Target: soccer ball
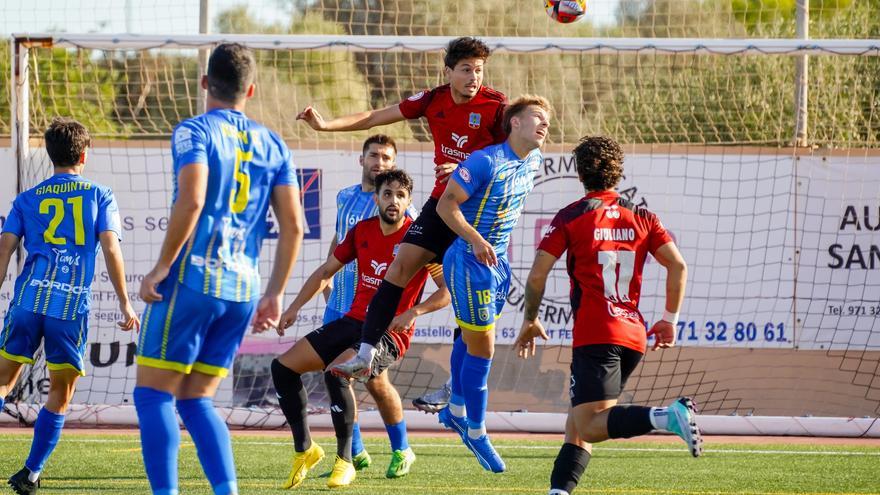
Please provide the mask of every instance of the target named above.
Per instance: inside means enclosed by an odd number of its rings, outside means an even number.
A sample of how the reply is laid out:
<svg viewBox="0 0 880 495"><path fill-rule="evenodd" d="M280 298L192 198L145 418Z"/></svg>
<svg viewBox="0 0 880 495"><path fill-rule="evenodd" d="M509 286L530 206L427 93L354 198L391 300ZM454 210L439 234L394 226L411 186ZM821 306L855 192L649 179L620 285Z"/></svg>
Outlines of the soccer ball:
<svg viewBox="0 0 880 495"><path fill-rule="evenodd" d="M579 20L586 14L586 0L544 0L545 10L550 17L560 23L571 23Z"/></svg>

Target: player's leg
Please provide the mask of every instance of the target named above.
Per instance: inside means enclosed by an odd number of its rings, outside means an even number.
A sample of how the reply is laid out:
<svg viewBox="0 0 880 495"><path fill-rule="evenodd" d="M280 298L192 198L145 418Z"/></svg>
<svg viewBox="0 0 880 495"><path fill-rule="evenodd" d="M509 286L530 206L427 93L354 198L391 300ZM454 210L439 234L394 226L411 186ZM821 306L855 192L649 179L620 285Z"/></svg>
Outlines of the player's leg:
<svg viewBox="0 0 880 495"><path fill-rule="evenodd" d="M222 305L218 300L189 289L179 284L173 279L166 279L156 288L163 297L162 301L147 305L138 341L136 386L133 393L139 426L145 470L154 494L178 494L178 475L177 470L180 439L180 430L175 409L175 397L185 376L191 372L199 349L193 342L201 342L210 322L222 312Z"/></svg>
<svg viewBox="0 0 880 495"><path fill-rule="evenodd" d="M4 406L4 399L14 387L17 380L23 367L22 363L10 360L4 357L0 356L0 411L1 413ZM0 341L2 341L2 336L0 336Z"/></svg>
<svg viewBox="0 0 880 495"><path fill-rule="evenodd" d="M23 309L12 306L8 309L0 334L0 411L2 411L4 400L16 383L23 365L34 363L33 356L39 347L42 337L42 321L44 317Z"/></svg>
<svg viewBox="0 0 880 495"><path fill-rule="evenodd" d="M409 446L400 396L388 379L387 369L403 358L407 349L399 347L398 341L389 334L384 334L377 345L378 352L370 370L370 378L367 383L368 390L376 400L392 446L392 457L386 472L386 478L398 478L407 475L416 459L415 454Z"/></svg>
<svg viewBox="0 0 880 495"><path fill-rule="evenodd" d="M324 457L324 452L318 444L311 441L306 410L308 395L303 385L301 375L310 371L319 371L360 338L361 322L347 317L343 317L319 328L297 341L295 345L272 362L271 370L273 381L282 411L291 429L294 442L294 452L291 471L283 487L292 488L300 485L305 479L310 469Z"/></svg>
<svg viewBox="0 0 880 495"><path fill-rule="evenodd" d="M369 305L364 326L358 357L366 361L368 368L369 362L376 353L375 347L381 337L385 333L395 314L405 287L416 273L429 262L435 259L442 259L447 249L457 237L439 216L436 211L437 199L430 198L423 207L418 217L409 228L400 246L399 251L384 275L384 279Z"/></svg>
<svg viewBox="0 0 880 495"><path fill-rule="evenodd" d="M324 378L330 403L330 412L337 443L337 448L335 461L327 483L330 488L350 485L356 477L356 470L352 462L352 432L356 414L356 404L349 378L338 376L328 371L324 373ZM354 357L356 353L355 349L347 349L334 359L331 365L349 360Z"/></svg>
<svg viewBox="0 0 880 495"><path fill-rule="evenodd" d="M549 495L570 495L577 485L589 462L591 455L591 445L581 439L576 428L573 411L569 409L566 422L564 443L555 460L553 469L550 478L550 488Z"/></svg>

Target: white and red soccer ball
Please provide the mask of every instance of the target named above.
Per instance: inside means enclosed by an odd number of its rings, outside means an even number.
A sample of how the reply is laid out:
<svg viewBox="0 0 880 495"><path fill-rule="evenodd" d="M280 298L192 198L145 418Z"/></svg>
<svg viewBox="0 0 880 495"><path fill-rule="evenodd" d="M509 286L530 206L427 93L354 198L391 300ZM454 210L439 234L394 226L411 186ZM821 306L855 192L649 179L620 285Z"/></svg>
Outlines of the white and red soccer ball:
<svg viewBox="0 0 880 495"><path fill-rule="evenodd" d="M545 10L550 17L558 22L566 24L580 20L586 13L586 0L544 0Z"/></svg>

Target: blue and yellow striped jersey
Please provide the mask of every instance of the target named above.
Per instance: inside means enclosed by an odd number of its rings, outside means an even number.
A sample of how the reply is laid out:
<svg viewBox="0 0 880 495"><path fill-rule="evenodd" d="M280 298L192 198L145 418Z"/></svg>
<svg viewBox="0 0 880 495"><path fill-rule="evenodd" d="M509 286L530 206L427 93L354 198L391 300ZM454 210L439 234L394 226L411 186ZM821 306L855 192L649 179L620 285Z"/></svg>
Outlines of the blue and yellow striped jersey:
<svg viewBox="0 0 880 495"><path fill-rule="evenodd" d="M361 184L356 184L338 191L336 201L337 207L336 228L335 232L338 244L341 244L350 230L360 221L369 218L378 214L378 208L374 200L375 193L371 191L364 191ZM348 312L353 302L357 285L357 260L347 264L338 272L334 276L331 294L327 302L327 306L337 313L344 314ZM411 218L415 220L417 213L411 204L406 213Z"/></svg>
<svg viewBox="0 0 880 495"><path fill-rule="evenodd" d="M176 200L177 192L177 177L183 167L198 163L208 165L209 173L205 204L194 230L174 264L171 273L181 283L194 290L219 299L238 302L249 301L259 297L260 283L258 259L262 243L269 232L267 216L272 190L276 186L297 184L296 173L288 148L279 136L237 111L229 109L215 109L183 122L173 131L172 142Z"/></svg>
<svg viewBox="0 0 880 495"><path fill-rule="evenodd" d="M533 150L524 159L520 159L509 146L507 141L475 152L466 160L460 164L451 177L469 194L469 198L459 206L465 218L495 249L496 253L500 256L506 253L511 231L515 226L524 207L526 198L533 188L535 175L543 159L540 149ZM466 244L460 237L455 243Z"/></svg>
<svg viewBox="0 0 880 495"><path fill-rule="evenodd" d="M16 280L12 305L40 314L64 320L72 320L89 311L91 296L90 288L94 275L96 255L100 244L99 233L112 230L121 239L121 225L117 203L110 189L75 174L57 174L21 194L16 198L3 230L22 238L27 255L22 271Z"/></svg>

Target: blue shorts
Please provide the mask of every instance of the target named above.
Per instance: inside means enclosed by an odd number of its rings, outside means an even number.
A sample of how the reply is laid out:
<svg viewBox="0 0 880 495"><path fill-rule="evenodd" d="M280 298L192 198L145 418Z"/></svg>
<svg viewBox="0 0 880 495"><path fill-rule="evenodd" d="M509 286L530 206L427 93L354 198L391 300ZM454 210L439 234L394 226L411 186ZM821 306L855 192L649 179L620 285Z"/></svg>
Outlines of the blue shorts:
<svg viewBox="0 0 880 495"><path fill-rule="evenodd" d="M75 320L63 320L35 313L19 307L11 306L6 316L0 338L0 356L12 361L24 364L34 364L33 357L43 340L48 370L72 369L85 376L83 360L88 332L88 313L79 314Z"/></svg>
<svg viewBox="0 0 880 495"><path fill-rule="evenodd" d="M256 307L256 301L234 302L216 298L198 292L170 278L159 284L157 290L163 297L162 301L147 305L143 317L143 321L138 343L137 360L138 365L175 371L186 374L196 371L205 374L226 377L244 335L252 320Z"/></svg>
<svg viewBox="0 0 880 495"><path fill-rule="evenodd" d="M510 284L510 267L506 256L498 256L498 265L490 267L479 262L473 255L460 248L460 243L456 243L445 253L443 265L444 276L452 297L452 304L457 324L463 329L475 331L491 331L504 306Z"/></svg>

